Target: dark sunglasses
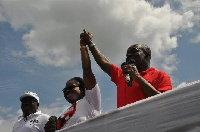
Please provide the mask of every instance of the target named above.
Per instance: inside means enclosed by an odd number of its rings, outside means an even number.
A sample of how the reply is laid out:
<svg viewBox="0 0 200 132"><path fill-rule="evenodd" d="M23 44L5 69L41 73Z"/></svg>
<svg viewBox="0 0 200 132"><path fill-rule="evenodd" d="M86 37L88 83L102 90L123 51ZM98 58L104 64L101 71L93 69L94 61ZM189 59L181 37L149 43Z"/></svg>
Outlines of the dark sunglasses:
<svg viewBox="0 0 200 132"><path fill-rule="evenodd" d="M66 87L62 90L64 94L67 90L71 90L76 87L80 87L79 86L73 85Z"/></svg>

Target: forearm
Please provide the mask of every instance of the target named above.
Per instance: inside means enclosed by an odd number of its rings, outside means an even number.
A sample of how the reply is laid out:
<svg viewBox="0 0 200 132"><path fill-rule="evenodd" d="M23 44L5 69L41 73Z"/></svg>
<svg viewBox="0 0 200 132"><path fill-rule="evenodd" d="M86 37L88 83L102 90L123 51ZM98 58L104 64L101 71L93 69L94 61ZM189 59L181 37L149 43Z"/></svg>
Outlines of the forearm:
<svg viewBox="0 0 200 132"><path fill-rule="evenodd" d="M82 64L83 74L83 78L85 85L86 89L89 90L93 88L96 84L96 80L91 68L91 63L87 48L86 46L81 46L80 51L81 49L81 56Z"/></svg>
<svg viewBox="0 0 200 132"><path fill-rule="evenodd" d="M83 70L91 70L91 63L90 58L88 52L88 50L86 46L81 46L80 49L81 53L82 67Z"/></svg>
<svg viewBox="0 0 200 132"><path fill-rule="evenodd" d="M141 76L138 76L136 80L136 81L139 85L144 94L148 97L153 96L157 94L159 94L161 93L157 90L147 81Z"/></svg>
<svg viewBox="0 0 200 132"><path fill-rule="evenodd" d="M95 60L102 70L108 74L110 77L111 75L111 71L110 67L111 69L111 64L107 58L99 51L96 45L91 45L93 46L89 46L89 48Z"/></svg>

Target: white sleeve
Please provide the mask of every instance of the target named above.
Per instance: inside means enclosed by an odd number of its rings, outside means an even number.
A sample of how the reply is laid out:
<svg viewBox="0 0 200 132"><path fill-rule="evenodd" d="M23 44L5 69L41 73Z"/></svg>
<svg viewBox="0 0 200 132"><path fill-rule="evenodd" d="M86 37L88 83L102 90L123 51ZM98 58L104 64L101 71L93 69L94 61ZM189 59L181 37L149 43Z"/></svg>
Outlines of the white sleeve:
<svg viewBox="0 0 200 132"><path fill-rule="evenodd" d="M50 116L46 114L41 114L43 115L38 116L37 120L40 122L34 126L42 132L45 132L44 127L45 125L48 121Z"/></svg>
<svg viewBox="0 0 200 132"><path fill-rule="evenodd" d="M96 84L94 88L91 90L86 90L85 93L86 98L90 105L91 104L95 110L99 112L100 115L101 111L101 97L100 90L98 84Z"/></svg>
<svg viewBox="0 0 200 132"><path fill-rule="evenodd" d="M13 128L12 132L15 132L16 126L17 123L15 123L13 127Z"/></svg>

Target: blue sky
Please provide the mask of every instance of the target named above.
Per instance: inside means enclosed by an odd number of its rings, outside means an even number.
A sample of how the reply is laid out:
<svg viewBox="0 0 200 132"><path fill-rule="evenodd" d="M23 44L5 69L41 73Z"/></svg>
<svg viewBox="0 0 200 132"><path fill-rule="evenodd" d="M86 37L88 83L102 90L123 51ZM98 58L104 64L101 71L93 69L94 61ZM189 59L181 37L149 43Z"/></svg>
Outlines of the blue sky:
<svg viewBox="0 0 200 132"><path fill-rule="evenodd" d="M0 82L0 126L3 131L11 131L14 123L19 115L21 114L19 97L26 91L32 91L38 93L40 100L40 110L51 115L58 115L69 105L64 99L61 91L67 80L75 76L82 77L82 73L79 46L79 33L85 28L93 33L94 41L103 54L113 63L119 66L125 59L126 50L131 44L138 43L144 43L150 46L152 50L152 56L151 65L168 73L172 80L173 88L183 86L191 82L199 80L200 76L200 63L199 58L200 54L198 50L200 49L200 28L199 17L200 13L198 0L175 0L171 1L150 0L146 1L138 0L98 0L94 2L93 0L84 1L80 0L67 1L61 0L37 0L33 1L25 0L18 0L14 1L8 0L0 0ZM103 113L116 109L116 86L111 82L109 77L104 73L100 69L91 55L92 68L101 89L102 101L102 109Z"/></svg>

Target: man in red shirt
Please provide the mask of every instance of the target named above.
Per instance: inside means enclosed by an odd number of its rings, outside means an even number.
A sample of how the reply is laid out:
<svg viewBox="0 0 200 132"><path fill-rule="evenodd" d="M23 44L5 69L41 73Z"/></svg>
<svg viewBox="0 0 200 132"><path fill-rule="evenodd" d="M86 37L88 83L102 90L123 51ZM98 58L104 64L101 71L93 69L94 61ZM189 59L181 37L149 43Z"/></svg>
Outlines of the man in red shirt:
<svg viewBox="0 0 200 132"><path fill-rule="evenodd" d="M83 33L80 34L81 41L83 41L89 48L95 60L100 67L105 72L111 77L111 81L112 81L116 84L117 88L117 106L118 108L126 105L146 98L160 93L172 89L172 86L170 78L166 73L162 71L158 71L154 68L150 66L151 52L150 48L146 45L142 44L135 44L129 47L126 54L126 61L120 68L111 63L110 62L98 49L96 45L92 42L92 34L83 30ZM127 80L124 78L129 78L131 79Z"/></svg>

